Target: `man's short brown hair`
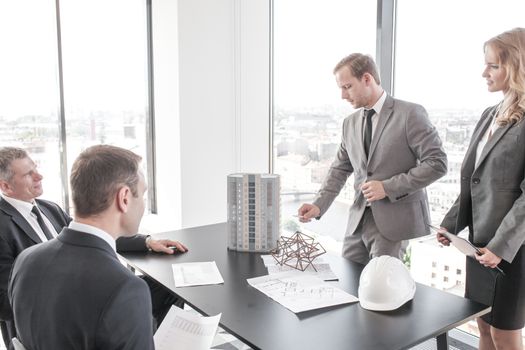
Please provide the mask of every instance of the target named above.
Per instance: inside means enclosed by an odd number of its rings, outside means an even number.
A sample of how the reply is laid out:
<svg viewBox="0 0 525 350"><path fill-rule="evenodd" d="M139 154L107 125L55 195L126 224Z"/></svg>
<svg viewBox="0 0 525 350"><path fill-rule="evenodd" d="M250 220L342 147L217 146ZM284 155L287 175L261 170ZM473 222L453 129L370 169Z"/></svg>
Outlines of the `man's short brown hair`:
<svg viewBox="0 0 525 350"><path fill-rule="evenodd" d="M17 159L22 159L30 157L24 149L15 147L2 147L0 150L0 180L8 181L12 178L13 174L11 167L12 162Z"/></svg>
<svg viewBox="0 0 525 350"><path fill-rule="evenodd" d="M376 64L371 56L359 53L353 53L343 58L335 67L333 71L334 74L338 72L341 68L345 66L349 68L351 72L354 77L360 80L365 73L369 73L374 79L377 84L380 85L380 78Z"/></svg>
<svg viewBox="0 0 525 350"><path fill-rule="evenodd" d="M117 192L123 186L128 186L135 197L138 196L139 168L141 157L130 151L115 146L107 145L98 145L87 148L79 155L72 166L70 180L72 193L72 197L76 215L84 218L98 214L109 208Z"/></svg>

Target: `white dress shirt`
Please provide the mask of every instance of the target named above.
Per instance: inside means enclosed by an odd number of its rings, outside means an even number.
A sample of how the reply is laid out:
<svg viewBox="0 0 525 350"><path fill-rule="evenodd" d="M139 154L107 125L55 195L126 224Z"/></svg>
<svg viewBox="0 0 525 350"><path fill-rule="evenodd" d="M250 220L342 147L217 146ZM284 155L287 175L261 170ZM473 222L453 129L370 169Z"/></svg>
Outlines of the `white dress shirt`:
<svg viewBox="0 0 525 350"><path fill-rule="evenodd" d="M371 109L373 109L375 113L372 116L372 132L371 139L372 141L378 122L380 113L386 99L387 95L385 91L384 90L381 96ZM363 109L363 114L364 124L366 124L366 118L365 109ZM366 207L370 207L371 206L370 202L366 202ZM364 140L365 127L364 125L363 128L363 138Z"/></svg>
<svg viewBox="0 0 525 350"><path fill-rule="evenodd" d="M479 160L484 148L488 142L490 138L494 133L500 126L496 121L498 114L496 113L493 117L490 125L483 136L480 140L477 147L476 152L475 166L477 167L478 165Z"/></svg>
<svg viewBox="0 0 525 350"><path fill-rule="evenodd" d="M36 202L32 203L20 200L1 194L2 198L10 204L20 213L31 226L37 234L43 243L48 240L38 223L37 218L35 214L31 212L33 206L37 206ZM43 218L44 222L54 238L58 235L58 234L53 225L46 216L39 208Z"/></svg>
<svg viewBox="0 0 525 350"><path fill-rule="evenodd" d="M372 115L372 130L371 141L373 138L373 136L376 129L378 123L379 115L386 99L387 95L385 91L384 90L381 96L371 109L372 109L376 112ZM366 119L365 109L363 109L363 119ZM363 139L364 137L365 127L363 127Z"/></svg>

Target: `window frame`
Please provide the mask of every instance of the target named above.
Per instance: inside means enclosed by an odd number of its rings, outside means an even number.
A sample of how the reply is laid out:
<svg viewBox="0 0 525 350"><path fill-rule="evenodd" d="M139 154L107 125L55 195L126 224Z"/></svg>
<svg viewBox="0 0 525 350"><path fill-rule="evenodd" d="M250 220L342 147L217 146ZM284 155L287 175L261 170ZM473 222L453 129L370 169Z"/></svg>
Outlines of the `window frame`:
<svg viewBox="0 0 525 350"><path fill-rule="evenodd" d="M144 0L146 19L146 54L147 94L146 119L146 160L147 170L146 179L148 184L147 199L149 212L156 215L158 211L157 202L156 169L155 144L156 146L155 124L153 62L152 0ZM58 109L59 134L60 170L62 186L62 194L63 208L70 215L70 193L68 173L66 113L65 110L63 68L62 37L60 0L55 1L56 24L57 46L57 74L59 94Z"/></svg>

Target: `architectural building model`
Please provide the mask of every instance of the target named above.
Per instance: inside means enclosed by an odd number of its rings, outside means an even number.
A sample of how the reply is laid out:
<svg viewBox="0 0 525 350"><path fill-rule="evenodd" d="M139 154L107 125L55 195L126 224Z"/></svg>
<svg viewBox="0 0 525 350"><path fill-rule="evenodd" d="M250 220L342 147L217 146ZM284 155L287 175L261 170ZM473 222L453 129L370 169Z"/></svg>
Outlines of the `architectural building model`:
<svg viewBox="0 0 525 350"><path fill-rule="evenodd" d="M227 192L229 249L240 251L263 252L268 252L276 247L280 234L280 180L279 175L271 174L233 174L228 176Z"/></svg>

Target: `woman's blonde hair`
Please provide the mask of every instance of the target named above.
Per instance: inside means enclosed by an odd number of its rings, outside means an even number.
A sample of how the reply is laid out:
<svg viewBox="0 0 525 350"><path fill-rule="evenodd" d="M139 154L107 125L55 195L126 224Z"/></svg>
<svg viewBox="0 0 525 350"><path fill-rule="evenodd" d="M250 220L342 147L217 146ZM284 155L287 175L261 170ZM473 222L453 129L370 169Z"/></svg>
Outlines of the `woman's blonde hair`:
<svg viewBox="0 0 525 350"><path fill-rule="evenodd" d="M499 58L499 62L506 72L506 81L508 88L505 94L497 119L498 124L502 126L519 121L524 118L525 108L525 28L514 28L514 29L504 32L490 39L484 44L484 48L489 47L495 51Z"/></svg>

